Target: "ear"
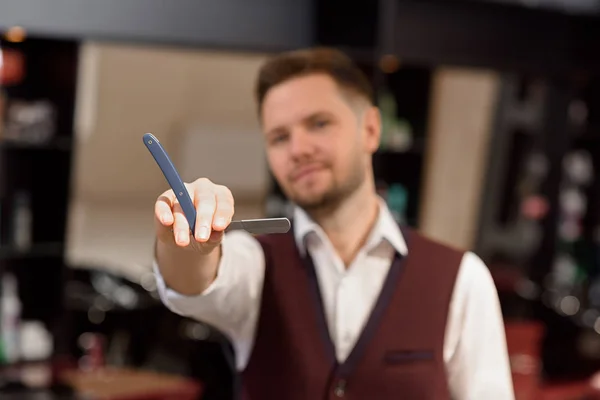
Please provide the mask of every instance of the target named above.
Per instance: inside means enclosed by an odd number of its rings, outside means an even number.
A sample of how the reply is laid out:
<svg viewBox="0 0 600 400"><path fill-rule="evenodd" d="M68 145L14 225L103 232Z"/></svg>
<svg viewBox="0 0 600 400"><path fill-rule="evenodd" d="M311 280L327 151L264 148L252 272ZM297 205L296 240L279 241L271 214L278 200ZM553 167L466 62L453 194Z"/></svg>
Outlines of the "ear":
<svg viewBox="0 0 600 400"><path fill-rule="evenodd" d="M381 134L381 115L379 109L375 106L371 106L364 112L363 127L365 134L365 144L366 148L371 154L376 152L380 144Z"/></svg>

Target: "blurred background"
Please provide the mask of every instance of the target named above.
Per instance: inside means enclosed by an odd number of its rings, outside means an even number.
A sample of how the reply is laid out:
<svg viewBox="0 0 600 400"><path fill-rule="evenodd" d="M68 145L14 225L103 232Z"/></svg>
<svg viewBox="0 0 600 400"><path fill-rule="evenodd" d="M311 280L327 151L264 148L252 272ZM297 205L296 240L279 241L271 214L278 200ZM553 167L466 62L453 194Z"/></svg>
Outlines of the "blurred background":
<svg viewBox="0 0 600 400"><path fill-rule="evenodd" d="M373 81L384 124L381 148L374 158L376 184L398 219L445 243L474 251L489 265L501 298L517 399L592 399L600 389L600 258L600 0L347 1L333 0L179 0L167 3L156 0L19 0L0 3L0 398L64 399L86 394L99 399L231 399L236 388L232 350L225 337L210 326L171 314L158 300L152 274L154 200L168 185L140 140L147 131L158 136L186 181L205 176L230 187L236 198L236 218L288 216L291 209L267 170L252 91L258 66L274 52L324 44L346 51Z"/></svg>

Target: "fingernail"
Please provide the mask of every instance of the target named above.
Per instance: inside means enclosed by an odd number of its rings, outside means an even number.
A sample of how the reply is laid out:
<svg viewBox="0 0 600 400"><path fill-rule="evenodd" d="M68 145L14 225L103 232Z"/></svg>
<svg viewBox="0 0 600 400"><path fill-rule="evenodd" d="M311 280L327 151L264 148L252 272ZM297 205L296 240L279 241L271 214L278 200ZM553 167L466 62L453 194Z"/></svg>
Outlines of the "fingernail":
<svg viewBox="0 0 600 400"><path fill-rule="evenodd" d="M219 227L224 227L226 224L226 219L224 218L217 218L215 222L215 225Z"/></svg>
<svg viewBox="0 0 600 400"><path fill-rule="evenodd" d="M201 239L208 239L209 235L209 229L206 227L201 227L198 229L197 236Z"/></svg>
<svg viewBox="0 0 600 400"><path fill-rule="evenodd" d="M179 232L176 233L176 241L179 243L183 243L185 238L184 236L184 232L179 231Z"/></svg>

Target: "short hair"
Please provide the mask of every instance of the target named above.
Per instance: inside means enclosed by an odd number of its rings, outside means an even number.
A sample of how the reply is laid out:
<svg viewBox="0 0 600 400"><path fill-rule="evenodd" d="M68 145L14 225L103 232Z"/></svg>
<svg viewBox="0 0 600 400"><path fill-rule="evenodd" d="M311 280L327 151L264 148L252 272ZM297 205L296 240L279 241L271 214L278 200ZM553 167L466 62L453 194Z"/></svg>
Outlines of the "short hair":
<svg viewBox="0 0 600 400"><path fill-rule="evenodd" d="M259 113L260 115L265 97L272 88L293 78L320 73L330 76L341 88L357 94L367 100L370 104L374 104L374 92L370 81L360 68L344 53L336 49L324 47L304 49L281 53L271 58L264 63L259 71L255 89L255 94Z"/></svg>

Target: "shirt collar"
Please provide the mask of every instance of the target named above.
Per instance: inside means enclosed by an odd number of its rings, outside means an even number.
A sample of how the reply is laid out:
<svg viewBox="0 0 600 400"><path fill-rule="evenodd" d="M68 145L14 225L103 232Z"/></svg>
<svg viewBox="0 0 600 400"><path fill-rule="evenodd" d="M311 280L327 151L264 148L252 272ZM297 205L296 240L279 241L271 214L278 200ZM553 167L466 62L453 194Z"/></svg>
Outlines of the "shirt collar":
<svg viewBox="0 0 600 400"><path fill-rule="evenodd" d="M391 213L384 200L379 198L379 212L377 220L373 229L370 234L365 247L368 251L379 245L384 240L389 242L400 255L405 256L409 253L406 242L398 225ZM302 208L295 206L293 216L293 228L296 244L301 254L305 256L306 250L306 242L309 235L313 234L324 239L325 234L321 227L315 222L310 217Z"/></svg>

